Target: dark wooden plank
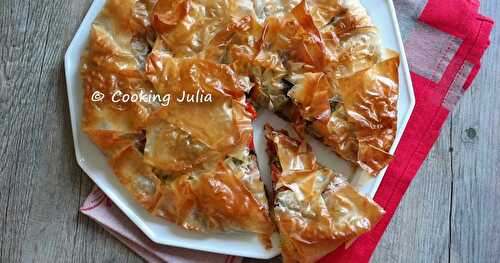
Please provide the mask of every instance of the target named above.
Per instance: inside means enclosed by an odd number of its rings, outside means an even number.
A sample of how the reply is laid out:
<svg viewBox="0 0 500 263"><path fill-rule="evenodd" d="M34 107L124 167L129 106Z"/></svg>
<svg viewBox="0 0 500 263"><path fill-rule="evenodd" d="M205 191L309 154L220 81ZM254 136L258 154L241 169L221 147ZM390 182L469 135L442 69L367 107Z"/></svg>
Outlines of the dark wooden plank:
<svg viewBox="0 0 500 263"><path fill-rule="evenodd" d="M1 119L0 134L0 227L1 235L0 262L133 262L142 261L138 257L94 223L78 213L78 209L92 185L76 164L74 154L63 69L63 56L67 46L89 6L91 1L46 1L0 1L0 115Z"/></svg>
<svg viewBox="0 0 500 263"><path fill-rule="evenodd" d="M454 178L451 220L451 262L498 262L500 258L500 227L498 223L500 216L500 87L500 67L498 61L500 57L500 32L496 26L492 36L492 45L483 60L483 69L479 74L471 91L466 94L453 114L452 142L455 150L452 157ZM500 22L500 1L481 1L481 9L484 14L491 16Z"/></svg>

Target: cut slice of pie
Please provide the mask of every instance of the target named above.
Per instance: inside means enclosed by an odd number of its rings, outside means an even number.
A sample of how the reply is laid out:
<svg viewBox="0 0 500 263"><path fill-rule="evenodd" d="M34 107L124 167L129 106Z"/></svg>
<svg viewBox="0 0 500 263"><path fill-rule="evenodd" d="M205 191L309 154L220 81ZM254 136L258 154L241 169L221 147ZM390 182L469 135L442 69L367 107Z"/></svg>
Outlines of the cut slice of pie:
<svg viewBox="0 0 500 263"><path fill-rule="evenodd" d="M344 178L331 170L318 164L315 157L308 144L302 141L293 139L284 132L274 130L269 126L265 126L265 135L268 141L268 152L270 156L274 195L274 208L273 215L282 239L282 253L284 262L314 262L341 246L341 245L354 239L373 228L385 213L381 207L355 190Z"/></svg>

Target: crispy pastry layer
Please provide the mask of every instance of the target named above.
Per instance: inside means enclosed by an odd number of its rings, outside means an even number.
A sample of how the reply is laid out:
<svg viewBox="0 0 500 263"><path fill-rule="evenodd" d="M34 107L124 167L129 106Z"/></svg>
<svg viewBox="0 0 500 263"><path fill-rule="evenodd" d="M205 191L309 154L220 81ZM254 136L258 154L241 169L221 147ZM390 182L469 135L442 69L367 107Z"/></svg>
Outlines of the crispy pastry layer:
<svg viewBox="0 0 500 263"><path fill-rule="evenodd" d="M305 142L292 139L286 133L274 131L270 126L266 126L265 133L268 143L268 151L271 156L271 162L275 192L274 203L274 217L282 237L282 253L284 262L315 262L344 243L356 238L371 229L381 218L385 212L379 205L359 193L341 176L318 164L315 157L310 148Z"/></svg>

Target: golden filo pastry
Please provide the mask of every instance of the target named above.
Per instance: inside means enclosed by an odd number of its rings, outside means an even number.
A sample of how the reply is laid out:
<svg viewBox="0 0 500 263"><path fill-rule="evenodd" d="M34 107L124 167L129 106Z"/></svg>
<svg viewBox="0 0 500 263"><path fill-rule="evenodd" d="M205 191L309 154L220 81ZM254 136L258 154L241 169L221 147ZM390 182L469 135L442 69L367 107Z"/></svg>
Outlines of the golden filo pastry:
<svg viewBox="0 0 500 263"><path fill-rule="evenodd" d="M381 218L385 212L379 205L359 193L341 176L317 163L315 156L308 144L303 141L293 139L284 132L274 130L269 126L265 126L265 135L268 142L268 152L270 156L273 181L274 199L273 215L281 235L282 241L282 254L284 262L314 262L336 249L343 244L369 231Z"/></svg>
<svg viewBox="0 0 500 263"><path fill-rule="evenodd" d="M309 130L326 144L336 151L342 157L356 163L362 168L371 174L377 174L391 162L392 156L389 152L395 140L397 128L397 102L399 94L398 79L399 55L391 51L386 51L380 62L369 68L358 72L348 77L335 80L335 88L338 92L330 112L324 112L322 116L327 118L318 118L309 125Z"/></svg>
<svg viewBox="0 0 500 263"><path fill-rule="evenodd" d="M110 0L94 22L91 29L88 46L82 58L81 74L84 91L82 128L99 147L105 152L110 151L113 156L121 149L117 145L127 146L140 138L146 121L153 106L146 103L124 102L115 104L112 100L112 95L117 91L129 94L134 94L144 91L149 91L152 87L151 83L145 78L143 70L148 48L147 38L148 30L144 20L134 15L137 1L120 1ZM92 96L97 93L103 94L104 100L93 101Z"/></svg>
<svg viewBox="0 0 500 263"><path fill-rule="evenodd" d="M260 234L264 247L271 248L271 235L274 231L274 226L270 218L265 190L258 171L255 157L250 157L243 162L237 159L231 158L215 163L209 167L202 168L166 181L162 190L161 198L154 209L154 214L176 223L187 229L204 232L219 231L244 231Z"/></svg>
<svg viewBox="0 0 500 263"><path fill-rule="evenodd" d="M399 56L390 51L382 52L377 30L359 1L300 1L294 5L288 2L279 9L274 1L264 9L267 16L264 22L261 36L255 47L255 58L249 62L254 86L251 97L260 105L268 108L292 122L301 135L308 132L318 137L341 157L358 165L369 173L375 175L388 165L392 158L389 151L394 141L396 130L397 112ZM371 107L369 112L363 107ZM368 142L366 134L371 137ZM363 120L358 116L365 116ZM371 123L366 122L371 118Z"/></svg>
<svg viewBox="0 0 500 263"><path fill-rule="evenodd" d="M115 174L122 185L131 193L135 200L141 204L146 209L151 211L154 207L160 197L161 185L161 181L155 174L152 167L145 163L142 155L136 147L130 146L122 151L114 158L110 162Z"/></svg>
<svg viewBox="0 0 500 263"><path fill-rule="evenodd" d="M82 129L105 155L119 182L141 206L153 214L189 230L205 232L245 231L260 235L266 247L270 247L270 236L275 230L266 193L258 170L253 144L254 105L270 109L290 122L300 135L312 134L343 158L354 163L374 175L388 165L392 158L389 152L396 135L399 55L382 50L378 31L359 0L109 0L92 25L87 48L81 60L81 76L83 87ZM378 220L383 212L381 208L355 191L342 177L316 163L315 157L306 144L268 128L266 136L280 152L275 156L280 169L273 172L276 193L273 198L274 218L281 233L285 261L312 262L344 243L368 231ZM315 211L302 211L321 214L317 217L290 217L291 205L302 209L308 203ZM129 96L127 100L114 100L117 94ZM331 227L325 228L326 220L331 222Z"/></svg>
<svg viewBox="0 0 500 263"><path fill-rule="evenodd" d="M264 29L258 43L258 54L256 58L257 66L252 70L259 73L260 84L256 88L254 92L261 101L267 99L267 103L262 103L276 111L280 111L287 102L286 92L290 87L290 79L293 75L308 72L323 72L331 78L339 78L369 67L376 63L380 55L380 41L378 32L365 10L358 1L287 1L286 8L270 8L274 12L270 12L264 23ZM272 6L276 6L278 1L272 1Z"/></svg>
<svg viewBox="0 0 500 263"><path fill-rule="evenodd" d="M152 23L154 28L169 50L176 57L195 57L200 55L220 31L222 31L231 21L233 17L239 18L247 16L256 18L253 1L249 0L230 1L216 0L158 0L153 10L152 17Z"/></svg>

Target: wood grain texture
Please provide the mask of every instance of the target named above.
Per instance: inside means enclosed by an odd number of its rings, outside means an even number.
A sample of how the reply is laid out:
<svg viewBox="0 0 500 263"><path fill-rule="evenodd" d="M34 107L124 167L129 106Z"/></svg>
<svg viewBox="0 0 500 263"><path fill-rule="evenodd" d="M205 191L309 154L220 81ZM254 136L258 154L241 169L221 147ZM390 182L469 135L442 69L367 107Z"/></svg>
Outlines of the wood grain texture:
<svg viewBox="0 0 500 263"><path fill-rule="evenodd" d="M78 208L90 190L91 183L75 162L63 68L63 56L68 44L92 1L40 1L0 1L0 106L1 125L0 130L0 227L1 235L0 262L134 262L140 259L93 222L78 214Z"/></svg>
<svg viewBox="0 0 500 263"><path fill-rule="evenodd" d="M494 70L483 70L478 76L475 82L475 87L466 94L452 116L453 127L451 137L452 144L455 149L452 156L453 194L451 205L451 255L450 262L500 262L500 226L498 222L500 218L500 69L499 65L500 53L500 32L497 25L492 36L492 42L495 46L489 50L487 55L483 60L484 69L490 67ZM496 16L496 21L500 23L500 1L482 1L482 10L487 14Z"/></svg>
<svg viewBox="0 0 500 263"><path fill-rule="evenodd" d="M2 0L0 4L0 262L143 262L140 258L92 221L78 213L77 209L91 189L91 182L75 162L63 69L63 54L92 0L76 1L72 0L52 1ZM500 211L500 75L500 47L499 30L495 29L492 46L484 58L484 66L472 88L464 97L446 125L441 136L404 199L373 257L372 262L497 262L500 255L499 223ZM500 1L482 1L482 12L500 21ZM247 259L245 263L276 262L280 260L262 261Z"/></svg>
<svg viewBox="0 0 500 263"><path fill-rule="evenodd" d="M426 163L421 169L402 200L402 202L374 254L371 262L418 262L441 262L448 262L449 232L449 223L452 177L450 170L451 164L450 141L450 123L448 122L443 128L440 138L436 143L427 158Z"/></svg>

